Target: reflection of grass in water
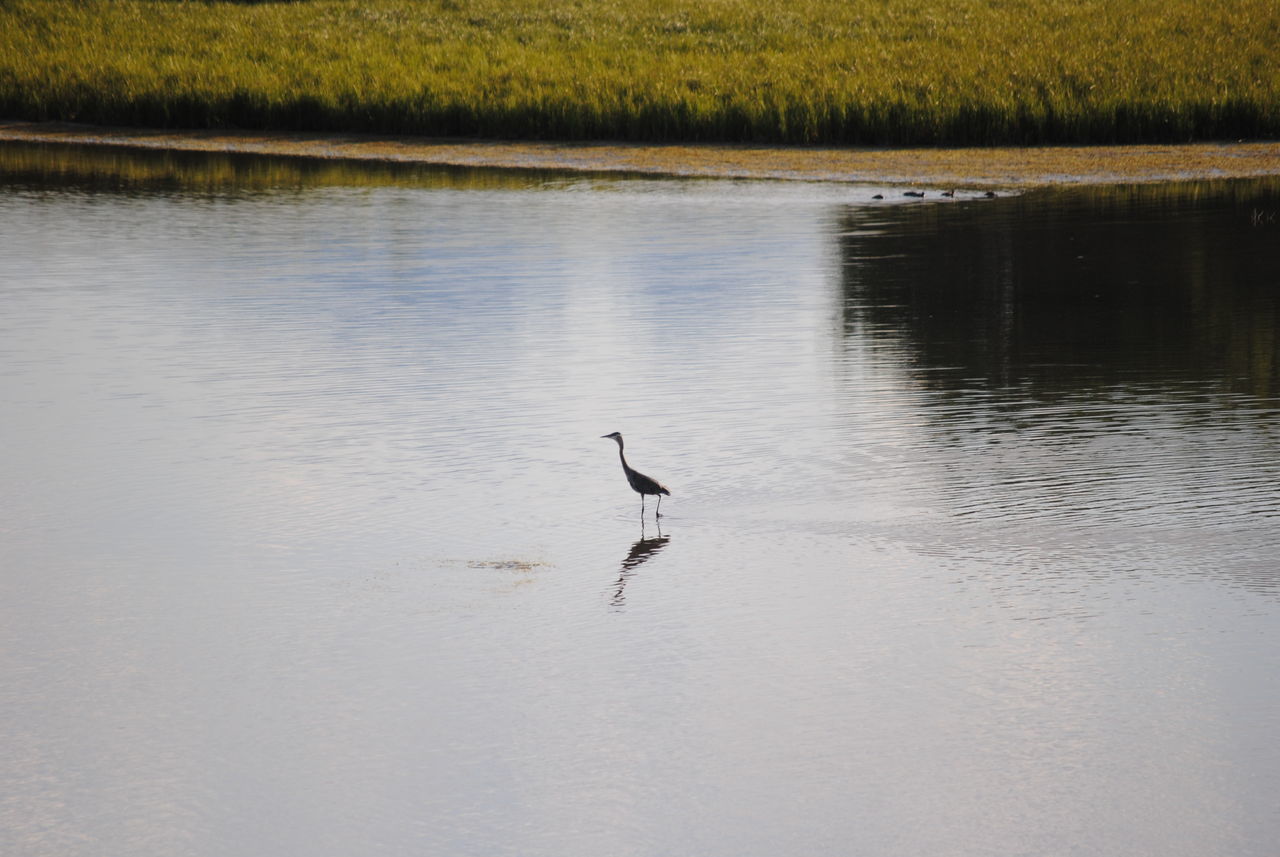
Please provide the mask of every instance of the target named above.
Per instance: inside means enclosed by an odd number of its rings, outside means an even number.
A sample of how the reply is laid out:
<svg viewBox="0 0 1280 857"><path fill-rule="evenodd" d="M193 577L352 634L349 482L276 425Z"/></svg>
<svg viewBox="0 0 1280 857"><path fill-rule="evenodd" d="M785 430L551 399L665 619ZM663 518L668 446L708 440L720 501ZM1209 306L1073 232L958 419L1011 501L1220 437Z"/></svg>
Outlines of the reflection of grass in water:
<svg viewBox="0 0 1280 857"><path fill-rule="evenodd" d="M1191 227L1177 238L1184 263L1182 269L1186 293L1200 321L1196 329L1201 335L1195 342L1201 366L1216 372L1226 390L1260 399L1275 400L1280 394L1280 305L1275 292L1276 282L1264 273L1260 278L1255 258L1270 258L1274 264L1278 257L1274 248L1280 247L1280 228L1254 217L1256 211L1274 211L1280 199L1280 176L1264 179L1223 182L1194 182L1114 188L1109 195L1092 189L1099 211L1115 210L1120 218L1126 215L1126 208L1152 204L1172 206L1206 198L1231 202L1234 212L1230 225L1235 254L1224 254L1211 246L1223 239L1206 230Z"/></svg>
<svg viewBox="0 0 1280 857"><path fill-rule="evenodd" d="M439 135L785 142L975 143L1082 142L1255 136L1280 134L1280 65L1274 61L1280 29L1280 5L1271 0L1006 0L802 0L785 4L746 0L588 0L380 0L273 3L9 0L0 6L0 114L120 124L372 131Z"/></svg>
<svg viewBox="0 0 1280 857"><path fill-rule="evenodd" d="M178 188L190 190L260 190L322 186L359 187L399 186L460 189L521 189L546 180L547 174L530 171L503 171L457 167L391 164L386 162L181 152L88 145L7 143L0 145L0 178L46 184L90 184L106 188Z"/></svg>
<svg viewBox="0 0 1280 857"><path fill-rule="evenodd" d="M922 385L939 391L1024 388L1041 401L1068 405L1080 398L1104 398L1125 389L1163 387L1171 401L1213 390L1241 395L1218 401L1217 407L1273 407L1280 392L1280 305L1274 285L1280 227L1255 222L1252 212L1280 207L1280 177L1267 179L1040 189L990 204L900 206L891 212L848 208L838 228L844 275L843 327L850 342L869 335L881 340L885 352L907 353ZM865 230L868 220L879 220L875 234Z"/></svg>
<svg viewBox="0 0 1280 857"><path fill-rule="evenodd" d="M1085 186L1052 187L1036 191L1051 205L1053 196L1069 196L1075 200L1089 200L1095 208L1112 207L1122 211L1136 205L1159 203L1171 205L1205 199L1230 200L1239 206L1254 203L1261 205L1273 205L1280 196L1280 176L1266 176L1257 178L1222 180L1192 180Z"/></svg>

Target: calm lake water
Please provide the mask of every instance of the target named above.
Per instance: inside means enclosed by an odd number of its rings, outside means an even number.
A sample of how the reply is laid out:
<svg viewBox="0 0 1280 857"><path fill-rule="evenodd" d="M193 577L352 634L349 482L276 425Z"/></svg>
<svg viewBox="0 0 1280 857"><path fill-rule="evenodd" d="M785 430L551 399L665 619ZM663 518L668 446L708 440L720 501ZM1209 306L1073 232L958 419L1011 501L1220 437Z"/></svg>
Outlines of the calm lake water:
<svg viewBox="0 0 1280 857"><path fill-rule="evenodd" d="M0 404L0 853L19 855L883 855L1273 855L1280 826L1280 182L1046 191L1008 198L906 201L897 190L804 184L587 178L1 147ZM610 431L624 433L630 462L671 487L659 525L625 484Z"/></svg>

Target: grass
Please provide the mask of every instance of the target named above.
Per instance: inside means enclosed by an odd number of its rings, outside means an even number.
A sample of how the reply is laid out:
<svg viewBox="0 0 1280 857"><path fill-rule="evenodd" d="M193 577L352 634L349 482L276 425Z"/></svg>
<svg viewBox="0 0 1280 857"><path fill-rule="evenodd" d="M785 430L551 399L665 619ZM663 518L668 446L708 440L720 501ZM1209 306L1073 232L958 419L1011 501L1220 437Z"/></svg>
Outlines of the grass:
<svg viewBox="0 0 1280 857"><path fill-rule="evenodd" d="M809 144L980 144L1156 142L1280 136L1280 3L1270 0L651 0L299 0L295 2L176 2L172 0L0 0L0 116L163 127L341 131L531 139L739 142Z"/></svg>

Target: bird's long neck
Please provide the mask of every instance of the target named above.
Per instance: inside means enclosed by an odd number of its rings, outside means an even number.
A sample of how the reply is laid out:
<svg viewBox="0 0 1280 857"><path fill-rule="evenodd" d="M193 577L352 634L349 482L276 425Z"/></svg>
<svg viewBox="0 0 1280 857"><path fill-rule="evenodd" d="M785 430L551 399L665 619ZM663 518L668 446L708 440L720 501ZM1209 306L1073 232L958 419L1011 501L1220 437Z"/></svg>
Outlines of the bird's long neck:
<svg viewBox="0 0 1280 857"><path fill-rule="evenodd" d="M624 469L625 470L629 469L623 450L623 445L621 440L618 441L619 447L619 452L620 460Z"/></svg>

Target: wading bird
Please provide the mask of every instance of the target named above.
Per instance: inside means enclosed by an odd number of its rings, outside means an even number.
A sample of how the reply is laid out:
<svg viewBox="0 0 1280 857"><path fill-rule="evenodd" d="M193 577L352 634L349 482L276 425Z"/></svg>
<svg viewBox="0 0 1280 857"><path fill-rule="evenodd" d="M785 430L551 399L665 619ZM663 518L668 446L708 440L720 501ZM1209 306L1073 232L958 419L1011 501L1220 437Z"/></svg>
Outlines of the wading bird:
<svg viewBox="0 0 1280 857"><path fill-rule="evenodd" d="M656 495L658 499L658 510L660 510L661 496L665 494L669 496L671 492L664 486L652 478L637 471L630 467L625 458L623 451L624 443L622 436L618 431L610 434L602 436L602 439L614 439L618 444L621 463L629 484L633 490L640 494L642 499L642 518L644 513L644 495ZM660 517L660 511L655 510L655 517Z"/></svg>

